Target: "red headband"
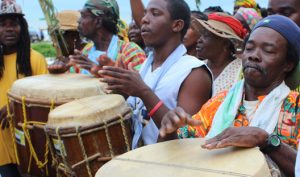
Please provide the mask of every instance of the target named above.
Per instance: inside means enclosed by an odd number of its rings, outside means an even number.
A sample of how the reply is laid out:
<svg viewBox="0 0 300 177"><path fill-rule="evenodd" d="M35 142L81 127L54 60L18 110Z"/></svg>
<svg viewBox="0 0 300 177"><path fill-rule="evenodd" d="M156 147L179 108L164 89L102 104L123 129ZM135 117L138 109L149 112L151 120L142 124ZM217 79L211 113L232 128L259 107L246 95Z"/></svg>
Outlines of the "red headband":
<svg viewBox="0 0 300 177"><path fill-rule="evenodd" d="M208 19L218 21L227 24L240 38L244 39L245 36L247 32L246 31L243 27L243 26L240 21L239 21L232 16L225 16L214 13L213 13L209 15L208 14Z"/></svg>

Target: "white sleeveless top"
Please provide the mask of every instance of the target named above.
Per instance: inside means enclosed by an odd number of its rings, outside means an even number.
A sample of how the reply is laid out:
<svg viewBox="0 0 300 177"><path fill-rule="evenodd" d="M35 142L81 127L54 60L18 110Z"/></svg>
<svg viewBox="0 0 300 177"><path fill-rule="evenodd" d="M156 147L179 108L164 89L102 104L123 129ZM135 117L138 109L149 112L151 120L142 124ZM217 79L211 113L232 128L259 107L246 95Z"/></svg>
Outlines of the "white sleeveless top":
<svg viewBox="0 0 300 177"><path fill-rule="evenodd" d="M163 64L162 66L153 71L152 70L152 65L146 62L143 65L140 72L144 72L142 75L144 81L164 103L169 109L173 109L177 106L178 96L179 90L183 82L193 69L203 66L207 68L206 64L193 56L185 55L186 49L183 45L179 45L170 56L169 56L165 62L169 62L168 60L178 60L168 66ZM134 113L133 119L135 124L139 124L134 126L135 136L133 142L133 148L137 148L137 142L141 134L145 145L152 144L157 142L159 131L152 119L151 118L149 122L143 129L141 126L142 117L147 115L147 111L142 102L139 98L133 97L128 98L128 103L133 107ZM163 72L164 73L162 77L158 76ZM151 55L149 55L148 60ZM144 67L149 66L146 68Z"/></svg>

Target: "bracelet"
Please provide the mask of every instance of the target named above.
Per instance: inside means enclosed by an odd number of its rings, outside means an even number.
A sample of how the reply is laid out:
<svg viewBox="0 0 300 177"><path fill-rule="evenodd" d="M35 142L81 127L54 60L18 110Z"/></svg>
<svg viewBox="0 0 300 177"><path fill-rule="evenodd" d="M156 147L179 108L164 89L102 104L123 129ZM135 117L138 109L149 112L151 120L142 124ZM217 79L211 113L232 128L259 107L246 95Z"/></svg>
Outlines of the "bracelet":
<svg viewBox="0 0 300 177"><path fill-rule="evenodd" d="M152 117L163 104L163 102L164 101L160 100L149 113L148 116L151 117Z"/></svg>

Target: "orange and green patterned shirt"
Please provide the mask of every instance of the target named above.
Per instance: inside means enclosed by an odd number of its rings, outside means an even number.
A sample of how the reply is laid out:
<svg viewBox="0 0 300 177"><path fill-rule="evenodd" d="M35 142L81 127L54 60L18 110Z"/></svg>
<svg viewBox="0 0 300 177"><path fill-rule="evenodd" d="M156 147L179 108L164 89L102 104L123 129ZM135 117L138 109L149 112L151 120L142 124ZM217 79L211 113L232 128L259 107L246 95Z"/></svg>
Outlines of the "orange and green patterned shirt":
<svg viewBox="0 0 300 177"><path fill-rule="evenodd" d="M136 44L132 42L128 42L118 39L116 45L116 50L118 51L112 52L116 54L110 59L114 59L112 60L117 61L122 60L122 61L127 68L130 63L134 69L139 70L141 66L145 60L146 59L146 55L144 51ZM91 42L90 42L81 50L82 54L88 56L88 54L92 49L94 46L95 45ZM81 71L84 69L81 69L75 66L76 67L71 67L70 70L71 73L84 73L85 75L85 72Z"/></svg>
<svg viewBox="0 0 300 177"><path fill-rule="evenodd" d="M300 108L299 93L297 92L291 91L286 99L285 99L280 112L277 125L275 129L275 133L280 137L282 141L296 148L298 144L297 145L297 141L300 137ZM221 92L211 99L205 104L203 106L199 112L192 117L194 119L200 120L204 123L199 126L195 127L191 126L186 126L177 130L178 137L182 138L205 137L209 131L211 127L215 113L221 104L224 100L228 92L228 91ZM245 115L245 107L241 104L237 115L234 122L234 126L239 127L244 126L248 126L249 122ZM258 98L260 103L264 98L264 95Z"/></svg>

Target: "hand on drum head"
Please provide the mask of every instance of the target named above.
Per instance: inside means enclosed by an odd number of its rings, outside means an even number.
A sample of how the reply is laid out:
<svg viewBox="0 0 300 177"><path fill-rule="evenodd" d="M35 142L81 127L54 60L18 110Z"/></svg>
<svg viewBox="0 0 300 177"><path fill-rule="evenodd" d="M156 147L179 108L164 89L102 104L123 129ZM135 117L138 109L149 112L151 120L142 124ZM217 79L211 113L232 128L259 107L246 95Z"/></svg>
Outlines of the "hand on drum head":
<svg viewBox="0 0 300 177"><path fill-rule="evenodd" d="M110 90L123 93L130 96L134 96L142 98L142 97L147 95L147 93L152 92L150 88L145 84L141 77L139 73L137 72L129 65L129 66L128 70L123 68L108 66L103 66L103 69L99 71L99 74L103 76L100 81L107 83L108 85L107 89Z"/></svg>
<svg viewBox="0 0 300 177"><path fill-rule="evenodd" d="M223 148L231 146L240 147L247 147L247 148L263 146L268 136L268 134L265 130L255 127L231 127L226 129L223 132L216 136L210 139L206 140L205 144L201 146L203 147L201 148L210 149L214 149Z"/></svg>
<svg viewBox="0 0 300 177"><path fill-rule="evenodd" d="M168 134L175 132L177 129L183 127L187 125L193 126L197 126L202 124L202 122L198 120L192 119L191 119L190 115L185 112L181 107L178 107L166 113L163 118L161 124L160 132L160 136L163 138Z"/></svg>
<svg viewBox="0 0 300 177"><path fill-rule="evenodd" d="M66 63L60 60L56 60L53 64L49 65L48 68L49 73L54 74L58 74L63 73L67 71L68 71L71 66L71 64L69 63L66 64Z"/></svg>
<svg viewBox="0 0 300 177"><path fill-rule="evenodd" d="M9 123L7 119L7 107L5 106L1 108L0 111L0 125L2 130L9 127Z"/></svg>

